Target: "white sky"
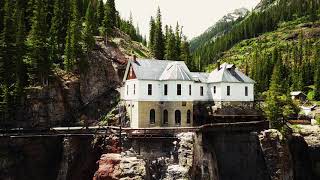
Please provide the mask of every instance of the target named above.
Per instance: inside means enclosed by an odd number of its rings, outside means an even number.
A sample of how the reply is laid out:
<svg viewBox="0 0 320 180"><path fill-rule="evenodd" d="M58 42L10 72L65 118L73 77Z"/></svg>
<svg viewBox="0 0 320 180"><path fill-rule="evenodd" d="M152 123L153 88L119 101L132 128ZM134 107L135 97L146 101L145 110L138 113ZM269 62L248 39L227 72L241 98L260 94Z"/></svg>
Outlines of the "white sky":
<svg viewBox="0 0 320 180"><path fill-rule="evenodd" d="M140 30L142 34L148 36L149 28L149 23L151 15L155 17L158 6L160 7L162 16L162 20L163 24L171 25L175 27L177 21L183 26L183 30L185 35L190 39L200 34L204 31L211 26L222 17L235 9L239 8L244 7L250 10L256 6L260 0L115 0L116 4L116 8L120 14L122 18L128 18L131 11L132 13L134 22L139 25Z"/></svg>

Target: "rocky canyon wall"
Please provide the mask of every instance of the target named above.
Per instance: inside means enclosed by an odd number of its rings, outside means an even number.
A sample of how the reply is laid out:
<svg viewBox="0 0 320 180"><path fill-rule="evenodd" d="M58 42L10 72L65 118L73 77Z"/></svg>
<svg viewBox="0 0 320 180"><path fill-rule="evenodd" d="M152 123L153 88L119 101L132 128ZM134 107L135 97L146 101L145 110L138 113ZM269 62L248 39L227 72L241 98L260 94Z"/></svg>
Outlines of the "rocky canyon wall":
<svg viewBox="0 0 320 180"><path fill-rule="evenodd" d="M319 133L315 132L302 134L293 133L291 136L285 137L275 130L267 130L260 133L251 132L181 133L172 138L165 139L161 138L142 138L132 139L122 135L121 142L117 133L111 133L94 136L51 136L19 137L15 136L7 137L0 137L0 179L7 180L41 179L76 180L106 180L129 179L166 180L177 179L192 180L231 180L235 179L256 180L319 180L320 149L319 142Z"/></svg>

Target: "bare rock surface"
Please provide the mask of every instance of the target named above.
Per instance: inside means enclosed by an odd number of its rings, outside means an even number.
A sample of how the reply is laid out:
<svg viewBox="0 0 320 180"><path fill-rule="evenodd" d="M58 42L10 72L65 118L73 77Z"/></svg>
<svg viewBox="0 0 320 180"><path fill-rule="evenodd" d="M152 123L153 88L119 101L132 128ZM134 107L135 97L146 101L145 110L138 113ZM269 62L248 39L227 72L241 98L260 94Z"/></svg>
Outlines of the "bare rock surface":
<svg viewBox="0 0 320 180"><path fill-rule="evenodd" d="M294 180L293 173L292 160L288 144L287 143L284 138L280 132L274 129L270 129L268 130L262 131L259 136L260 143L265 160L266 165L268 169L269 174L272 180Z"/></svg>
<svg viewBox="0 0 320 180"><path fill-rule="evenodd" d="M99 167L94 176L93 180L142 180L146 176L145 161L142 159L138 159L137 157L133 157L127 156L124 154L108 153L110 154L103 154L98 162L99 166Z"/></svg>

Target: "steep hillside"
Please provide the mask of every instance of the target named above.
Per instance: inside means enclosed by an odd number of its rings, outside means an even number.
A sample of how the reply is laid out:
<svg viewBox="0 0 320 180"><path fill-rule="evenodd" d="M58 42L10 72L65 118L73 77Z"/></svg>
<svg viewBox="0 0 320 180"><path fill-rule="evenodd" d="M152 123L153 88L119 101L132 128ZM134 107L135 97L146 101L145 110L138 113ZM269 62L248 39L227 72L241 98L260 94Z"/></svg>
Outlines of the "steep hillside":
<svg viewBox="0 0 320 180"><path fill-rule="evenodd" d="M306 17L308 22L314 22L318 19L318 15L320 6L319 0L308 0L304 1L298 0L262 0L255 9L239 22L235 24L228 27L229 31L220 36L213 41L209 38L196 48L193 52L193 60L197 67L204 67L215 62L223 56L224 52L229 50L231 48L236 44L244 40L252 38L257 37L266 33L274 31L284 22L294 21L300 18ZM199 65L199 59L201 60Z"/></svg>
<svg viewBox="0 0 320 180"><path fill-rule="evenodd" d="M235 9L232 13L229 13L222 18L214 25L206 30L204 33L197 37L193 38L190 42L190 48L191 52L192 52L198 48L205 45L205 44L213 41L220 36L224 35L227 32L237 23L241 21L243 17L245 17L249 11L245 8Z"/></svg>

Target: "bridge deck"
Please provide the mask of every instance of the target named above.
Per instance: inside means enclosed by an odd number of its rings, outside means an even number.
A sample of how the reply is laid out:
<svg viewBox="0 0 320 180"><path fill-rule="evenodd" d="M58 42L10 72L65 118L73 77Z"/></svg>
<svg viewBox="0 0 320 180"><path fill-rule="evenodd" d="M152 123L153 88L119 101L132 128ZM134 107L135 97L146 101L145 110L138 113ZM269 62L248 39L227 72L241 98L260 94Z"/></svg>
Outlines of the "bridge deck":
<svg viewBox="0 0 320 180"><path fill-rule="evenodd" d="M174 137L176 134L184 132L237 132L241 131L245 132L256 131L260 131L269 128L269 121L252 121L250 122L222 123L218 123L208 124L196 127L175 127L153 128L124 128L113 126L102 126L80 127L56 127L45 130L26 129L20 128L10 129L8 130L0 129L0 137L6 136L15 137L36 137L59 136L86 136L112 134L112 133L121 135L125 135L130 138L167 138Z"/></svg>

